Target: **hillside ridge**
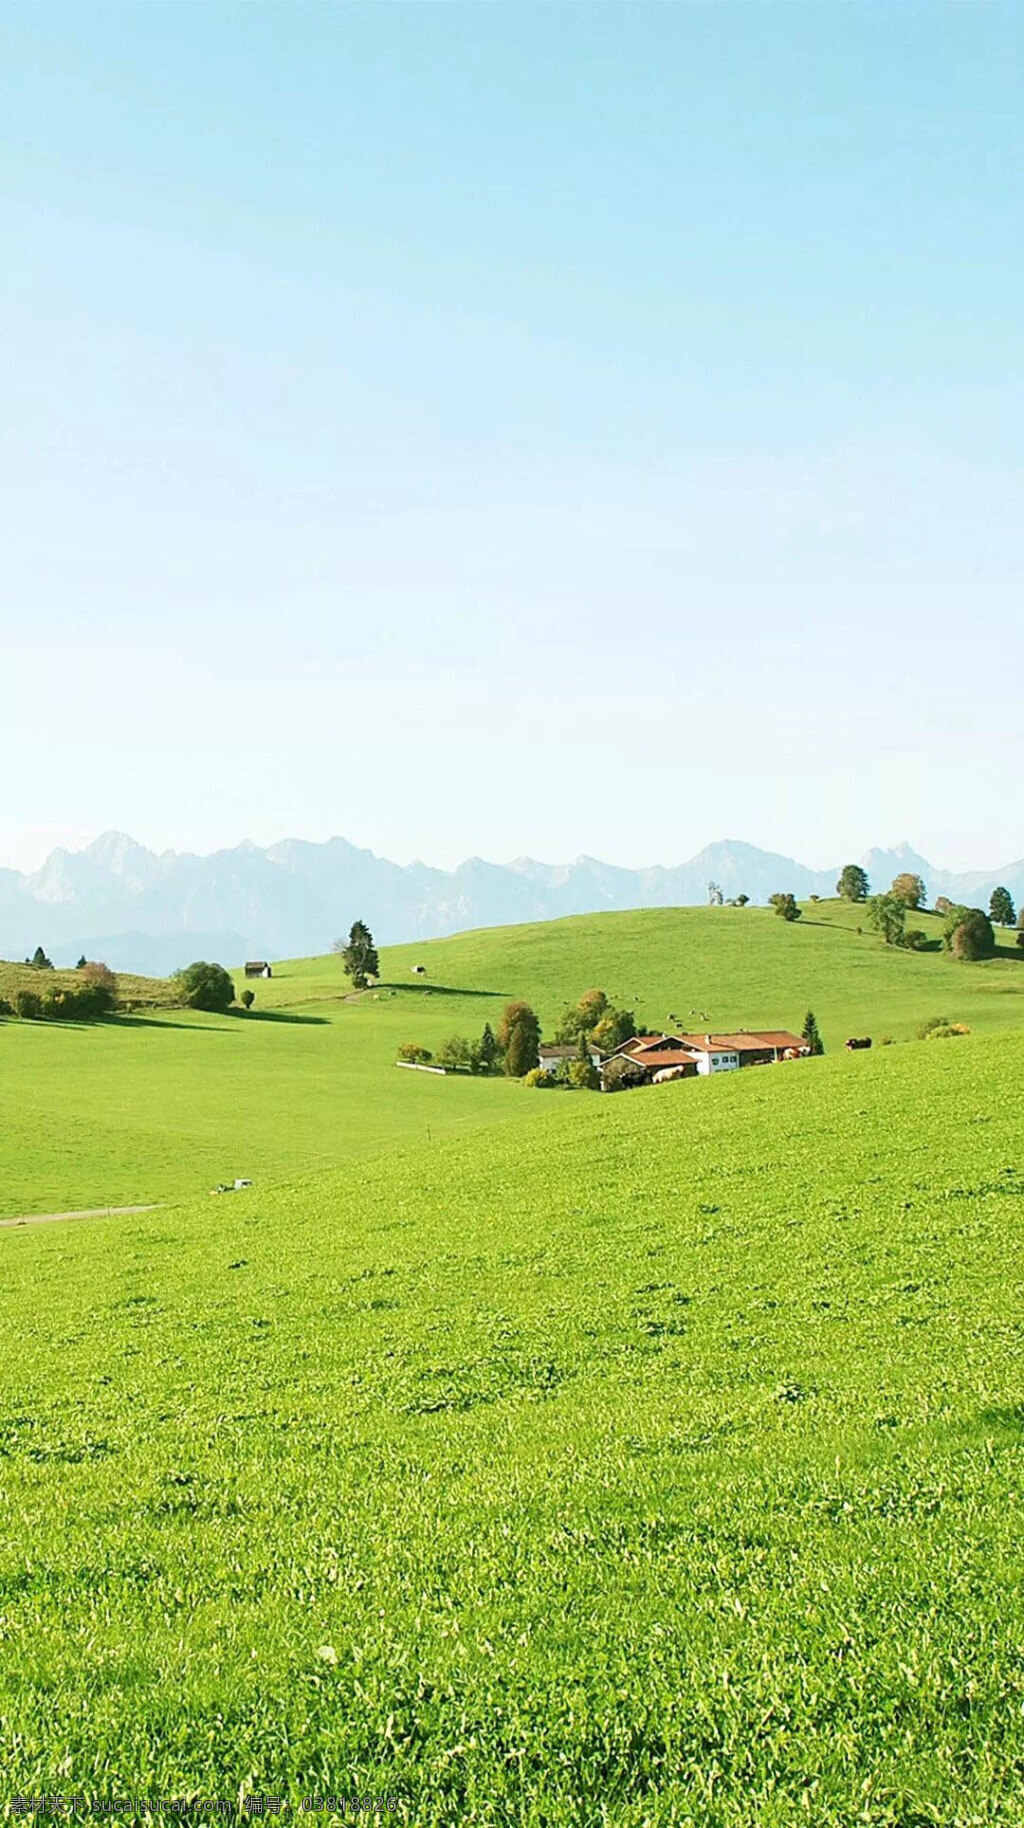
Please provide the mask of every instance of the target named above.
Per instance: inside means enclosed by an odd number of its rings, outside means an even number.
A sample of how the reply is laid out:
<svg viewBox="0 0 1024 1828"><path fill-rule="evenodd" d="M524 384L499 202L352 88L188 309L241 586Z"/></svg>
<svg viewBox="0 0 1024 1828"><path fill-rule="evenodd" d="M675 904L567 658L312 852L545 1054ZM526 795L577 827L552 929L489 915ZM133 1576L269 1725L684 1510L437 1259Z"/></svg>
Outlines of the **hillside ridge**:
<svg viewBox="0 0 1024 1828"><path fill-rule="evenodd" d="M583 855L566 864L547 864L525 856L503 865L474 857L447 871L420 861L401 866L337 836L320 843L288 838L263 848L248 840L205 856L168 850L158 855L122 832L107 832L79 852L57 848L35 872L0 871L0 956L22 957L40 943L61 964L71 964L80 953L106 959L119 970L163 976L192 958L295 957L321 952L356 915L368 921L381 945L439 937L470 929L543 921L576 914L703 904L713 880L727 898L743 893L759 905L780 888L805 898L833 895L840 865L818 870L737 839L716 840L679 865L630 869ZM1024 858L994 870L957 873L935 867L904 841L890 849L872 848L861 859L874 884L886 887L894 874L907 868L923 875L930 895L985 902L996 883L1004 883L1019 904L1024 898Z"/></svg>

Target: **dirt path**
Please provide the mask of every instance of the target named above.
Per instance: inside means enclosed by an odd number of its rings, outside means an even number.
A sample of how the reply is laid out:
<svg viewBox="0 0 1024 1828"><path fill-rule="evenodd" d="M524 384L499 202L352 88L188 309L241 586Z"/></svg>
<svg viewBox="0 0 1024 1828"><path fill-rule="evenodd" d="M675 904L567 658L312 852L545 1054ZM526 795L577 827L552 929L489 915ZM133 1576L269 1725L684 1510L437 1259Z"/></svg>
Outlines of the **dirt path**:
<svg viewBox="0 0 1024 1828"><path fill-rule="evenodd" d="M155 1210L154 1204L117 1207L106 1207L74 1211L37 1214L0 1218L0 1228L53 1222L67 1220L77 1220L103 1216L113 1216L121 1214L132 1214Z"/></svg>

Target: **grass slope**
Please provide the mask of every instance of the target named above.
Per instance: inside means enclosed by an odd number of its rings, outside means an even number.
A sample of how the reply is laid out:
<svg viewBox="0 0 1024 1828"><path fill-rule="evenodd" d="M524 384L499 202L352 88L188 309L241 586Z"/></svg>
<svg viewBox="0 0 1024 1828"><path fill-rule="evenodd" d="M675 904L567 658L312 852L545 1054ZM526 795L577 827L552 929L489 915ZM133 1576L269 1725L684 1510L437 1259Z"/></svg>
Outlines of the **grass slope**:
<svg viewBox="0 0 1024 1828"><path fill-rule="evenodd" d="M0 1362L4 1363L0 1715L8 1791L81 1790L93 1795L388 1794L408 1824L758 1826L1018 1824L1024 1814L1024 1653L1021 1528L1024 1038L1016 1035L846 1056L614 1099L534 1100L544 1113L526 1133L506 1127L281 1188L126 1220L0 1234Z"/></svg>
<svg viewBox="0 0 1024 1828"><path fill-rule="evenodd" d="M52 988L77 989L81 984L81 976L75 968L39 969L15 962L0 960L0 997L12 1002L18 990L27 990L43 996ZM167 979L144 977L121 973L117 974L118 996L121 1002L136 1009L174 1008L181 998L177 986Z"/></svg>
<svg viewBox="0 0 1024 1828"><path fill-rule="evenodd" d="M564 1003L596 983L660 1028L673 1016L698 1028L705 1010L714 1026L799 1026L812 1006L830 1048L852 1033L910 1037L921 1018L943 1013L981 1032L1024 1025L1024 955L1007 945L998 960L963 966L938 953L915 955L888 950L874 936L855 932L864 912L822 903L792 927L764 910L678 909L591 916L542 925L497 929L381 952L386 989L352 1001L339 961L331 957L278 964L273 980L255 982L255 1015L218 1017L177 1010L92 1027L0 1023L3 1125L0 1129L0 1215L152 1201L194 1192L241 1174L266 1182L490 1122L534 1122L537 1100L509 1083L436 1079L394 1069L396 1047L410 1037L434 1045L452 1030L475 1034L514 995L532 1000L550 1031ZM411 975L418 961L428 968L423 982ZM938 922L922 917L934 937Z"/></svg>

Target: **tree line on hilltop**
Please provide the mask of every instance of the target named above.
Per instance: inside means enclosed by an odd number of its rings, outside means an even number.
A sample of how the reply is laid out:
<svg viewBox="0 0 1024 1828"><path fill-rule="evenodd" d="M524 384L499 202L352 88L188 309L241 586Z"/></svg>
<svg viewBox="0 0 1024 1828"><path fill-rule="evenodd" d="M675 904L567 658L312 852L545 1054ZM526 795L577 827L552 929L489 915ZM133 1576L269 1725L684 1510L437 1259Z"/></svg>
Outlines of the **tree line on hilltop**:
<svg viewBox="0 0 1024 1828"><path fill-rule="evenodd" d="M862 866L850 863L844 866L836 886L838 897L850 903L864 903L870 927L881 936L886 945L917 951L927 947L927 936L921 928L907 926L908 913L925 908L927 891L923 878L912 872L898 873L888 891L871 895L868 876ZM1011 893L1004 885L993 889L987 914L983 909L955 903L942 896L936 899L934 911L943 917L942 943L956 959L972 962L992 957L996 949L994 926L1012 927L1017 917ZM776 915L791 923L801 918L802 911L793 893L774 893L768 900ZM1024 951L1024 909L1018 921L1017 946Z"/></svg>

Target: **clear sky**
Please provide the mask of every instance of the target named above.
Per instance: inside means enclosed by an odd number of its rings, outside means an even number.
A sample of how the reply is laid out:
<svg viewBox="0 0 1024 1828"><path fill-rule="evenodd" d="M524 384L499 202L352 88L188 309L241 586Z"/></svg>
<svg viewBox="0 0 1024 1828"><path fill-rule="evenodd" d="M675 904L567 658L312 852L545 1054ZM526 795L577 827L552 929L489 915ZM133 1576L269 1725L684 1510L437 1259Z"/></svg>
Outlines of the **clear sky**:
<svg viewBox="0 0 1024 1828"><path fill-rule="evenodd" d="M0 284L0 482L3 488L0 863L31 866L51 847L116 826L161 849L339 833L400 860L595 854L623 863L674 862L714 837L741 837L821 864L905 837L941 865L990 866L1024 853L1024 526L1021 443L1024 420L1024 12L1019 3L777 4L332 4L28 0L0 6L4 254Z"/></svg>

